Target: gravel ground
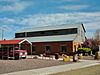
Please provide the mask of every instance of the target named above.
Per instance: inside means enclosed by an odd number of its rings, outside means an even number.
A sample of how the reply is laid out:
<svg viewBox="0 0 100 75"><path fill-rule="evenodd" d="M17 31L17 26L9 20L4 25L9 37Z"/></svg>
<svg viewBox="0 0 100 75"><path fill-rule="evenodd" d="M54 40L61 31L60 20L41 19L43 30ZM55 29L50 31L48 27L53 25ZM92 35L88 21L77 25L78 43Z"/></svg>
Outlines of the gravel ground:
<svg viewBox="0 0 100 75"><path fill-rule="evenodd" d="M94 60L94 57L92 56L84 56L83 59L88 60Z"/></svg>
<svg viewBox="0 0 100 75"><path fill-rule="evenodd" d="M86 67L88 68L83 68L75 70L63 72L54 74L50 74L53 75L100 75L100 65L94 65L96 66Z"/></svg>
<svg viewBox="0 0 100 75"><path fill-rule="evenodd" d="M25 70L29 70L34 69L47 67L52 66L60 65L72 63L73 62L64 62L60 60L54 60L44 59L46 60L42 59L24 59L20 60L0 60L0 74L13 72Z"/></svg>

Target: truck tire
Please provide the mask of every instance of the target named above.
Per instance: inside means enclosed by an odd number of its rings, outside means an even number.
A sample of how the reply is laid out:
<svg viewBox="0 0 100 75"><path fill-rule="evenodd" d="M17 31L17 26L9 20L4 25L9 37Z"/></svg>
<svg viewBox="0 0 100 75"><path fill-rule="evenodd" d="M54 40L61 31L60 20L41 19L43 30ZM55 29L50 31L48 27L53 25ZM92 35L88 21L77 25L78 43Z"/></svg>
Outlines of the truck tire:
<svg viewBox="0 0 100 75"><path fill-rule="evenodd" d="M19 60L19 58L20 60L19 55L15 55L15 60Z"/></svg>
<svg viewBox="0 0 100 75"><path fill-rule="evenodd" d="M26 59L26 57L22 57L22 59Z"/></svg>

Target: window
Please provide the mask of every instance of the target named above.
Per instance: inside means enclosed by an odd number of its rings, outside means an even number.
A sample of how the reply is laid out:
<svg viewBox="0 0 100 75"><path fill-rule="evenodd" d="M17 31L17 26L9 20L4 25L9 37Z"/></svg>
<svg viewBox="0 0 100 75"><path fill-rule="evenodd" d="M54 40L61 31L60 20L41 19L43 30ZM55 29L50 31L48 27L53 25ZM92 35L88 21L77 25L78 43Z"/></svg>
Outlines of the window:
<svg viewBox="0 0 100 75"><path fill-rule="evenodd" d="M57 31L53 31L54 34L57 34L59 32Z"/></svg>
<svg viewBox="0 0 100 75"><path fill-rule="evenodd" d="M27 37L31 37L34 36L32 32L27 32Z"/></svg>
<svg viewBox="0 0 100 75"><path fill-rule="evenodd" d="M45 46L45 51L49 52L50 50L51 52L51 46Z"/></svg>
<svg viewBox="0 0 100 75"><path fill-rule="evenodd" d="M71 32L72 34L77 33L77 28L73 28L72 30L71 28Z"/></svg>
<svg viewBox="0 0 100 75"><path fill-rule="evenodd" d="M45 34L45 32L43 31L41 31L40 34Z"/></svg>
<svg viewBox="0 0 100 75"><path fill-rule="evenodd" d="M16 33L15 36L15 38L25 37L25 33Z"/></svg>
<svg viewBox="0 0 100 75"><path fill-rule="evenodd" d="M67 46L61 46L60 50L61 48L61 52L67 52Z"/></svg>
<svg viewBox="0 0 100 75"><path fill-rule="evenodd" d="M16 33L15 36L16 38L25 37L26 37L27 34L27 37L31 37L40 36L45 36L58 35L63 35L72 34L76 34L77 32L77 28L69 28L71 29L66 29L52 30L42 31L30 32L26 32L26 36L25 33Z"/></svg>

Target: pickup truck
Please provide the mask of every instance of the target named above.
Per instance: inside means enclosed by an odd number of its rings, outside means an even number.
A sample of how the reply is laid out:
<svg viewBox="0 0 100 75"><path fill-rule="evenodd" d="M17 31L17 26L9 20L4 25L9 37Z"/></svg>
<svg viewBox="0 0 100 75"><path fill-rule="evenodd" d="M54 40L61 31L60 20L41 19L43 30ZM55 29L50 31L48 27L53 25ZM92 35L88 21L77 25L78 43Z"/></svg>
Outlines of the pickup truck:
<svg viewBox="0 0 100 75"><path fill-rule="evenodd" d="M9 55L11 57L13 55L15 60L16 59L25 59L27 55L27 50L15 50L14 53L14 55L13 52L10 52Z"/></svg>
<svg viewBox="0 0 100 75"><path fill-rule="evenodd" d="M7 59L11 58L16 59L25 59L27 55L27 50L10 50L8 51L4 49L5 50L1 49L3 50L0 49L0 57L1 59L6 58Z"/></svg>

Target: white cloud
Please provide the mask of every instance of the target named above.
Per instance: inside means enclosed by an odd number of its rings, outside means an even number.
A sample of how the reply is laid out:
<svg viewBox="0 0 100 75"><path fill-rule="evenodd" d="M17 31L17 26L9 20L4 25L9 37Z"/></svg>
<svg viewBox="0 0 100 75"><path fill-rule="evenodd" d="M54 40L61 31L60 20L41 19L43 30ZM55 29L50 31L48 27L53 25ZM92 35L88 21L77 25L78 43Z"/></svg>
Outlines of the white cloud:
<svg viewBox="0 0 100 75"><path fill-rule="evenodd" d="M93 29L97 30L95 29L100 29L100 21L96 21L92 22L92 21L88 23L85 24L87 25L85 25L88 30L95 30Z"/></svg>
<svg viewBox="0 0 100 75"><path fill-rule="evenodd" d="M92 12L94 13L91 12L89 13L79 13L77 14L84 15L92 17L100 17L100 12Z"/></svg>
<svg viewBox="0 0 100 75"><path fill-rule="evenodd" d="M19 0L0 0L0 2L17 2L21 0Z"/></svg>
<svg viewBox="0 0 100 75"><path fill-rule="evenodd" d="M12 2L18 1L20 0L0 0L1 1Z"/></svg>
<svg viewBox="0 0 100 75"><path fill-rule="evenodd" d="M64 13L50 14L40 14L27 16L26 18L22 18L24 19L20 22L23 24L34 25L47 25L45 24L49 25L54 24L59 24L60 23L61 24L66 23L77 22L75 23L80 22L88 23L95 22L96 22L100 20L100 12L90 13L81 13L77 12L75 13Z"/></svg>
<svg viewBox="0 0 100 75"><path fill-rule="evenodd" d="M81 1L79 0L64 0L62 1L67 1L71 2L76 1Z"/></svg>
<svg viewBox="0 0 100 75"><path fill-rule="evenodd" d="M5 18L0 18L0 23L4 24L8 24L6 25L11 24L15 24L19 22L18 19L11 18L3 17Z"/></svg>
<svg viewBox="0 0 100 75"><path fill-rule="evenodd" d="M18 0L14 1L16 2L12 1L12 4L8 5L0 5L0 12L9 11L17 13L15 12L21 12L22 11L32 4L33 3L27 2L16 1ZM9 0L9 1L10 1L11 0Z"/></svg>
<svg viewBox="0 0 100 75"><path fill-rule="evenodd" d="M100 28L100 12L96 12L94 13L90 12L89 14L89 12L85 13L87 12L79 13L81 12L77 12L75 13L64 13L50 14L45 14L31 15L26 17L28 18L23 18L23 19L20 23L24 25L25 25L25 24L30 26L31 27L37 26L50 25L54 25L67 24L74 23L72 24L76 23L80 23L83 22L84 25L86 29L90 36L90 33L93 34L93 31L94 31L99 28ZM92 32L88 32L88 31L92 31Z"/></svg>
<svg viewBox="0 0 100 75"><path fill-rule="evenodd" d="M60 24L63 23L64 19L66 22L66 19L67 15L63 14L37 14L39 15L34 15L30 16L27 18L23 19L21 23L23 24L32 25L30 26L35 25L37 26L38 25L50 25L58 23Z"/></svg>
<svg viewBox="0 0 100 75"><path fill-rule="evenodd" d="M90 12L89 14L89 12L85 13L87 12L80 13L82 12L77 12L75 13L63 13L49 14L44 14L30 15L26 15L26 16L22 18L23 17L19 18L21 17L13 18L9 18L3 17L5 18L0 18L0 23L5 25L6 26L10 28L10 30L14 31L14 28L17 32L19 29L26 27L24 28L31 27L37 27L47 25L56 25L67 24L74 23L72 24L77 23L83 22L84 25L88 34L86 35L89 36L91 35L92 37L91 33L92 35L94 30L95 31L96 29L100 29L100 12L96 12L94 13ZM15 26L16 25L18 26Z"/></svg>
<svg viewBox="0 0 100 75"><path fill-rule="evenodd" d="M83 22L84 23L86 28L89 29L95 29L100 28L99 24L100 26L100 12L90 13L81 13L75 12L77 13L64 13L50 14L44 14L30 15L27 16L22 18L23 17L19 18L21 17L14 18L10 18L4 17L5 18L0 18L0 23L5 24L12 24L10 25L14 24L23 25L27 27L31 26L35 27L33 26L49 25L56 25L65 24L74 23L78 23Z"/></svg>
<svg viewBox="0 0 100 75"><path fill-rule="evenodd" d="M73 0L64 0L62 1L66 1L70 2L75 1ZM76 1L78 0L75 0Z"/></svg>
<svg viewBox="0 0 100 75"><path fill-rule="evenodd" d="M84 9L90 7L87 5L64 5L66 6L62 6L58 7L58 8L66 10L77 10Z"/></svg>

